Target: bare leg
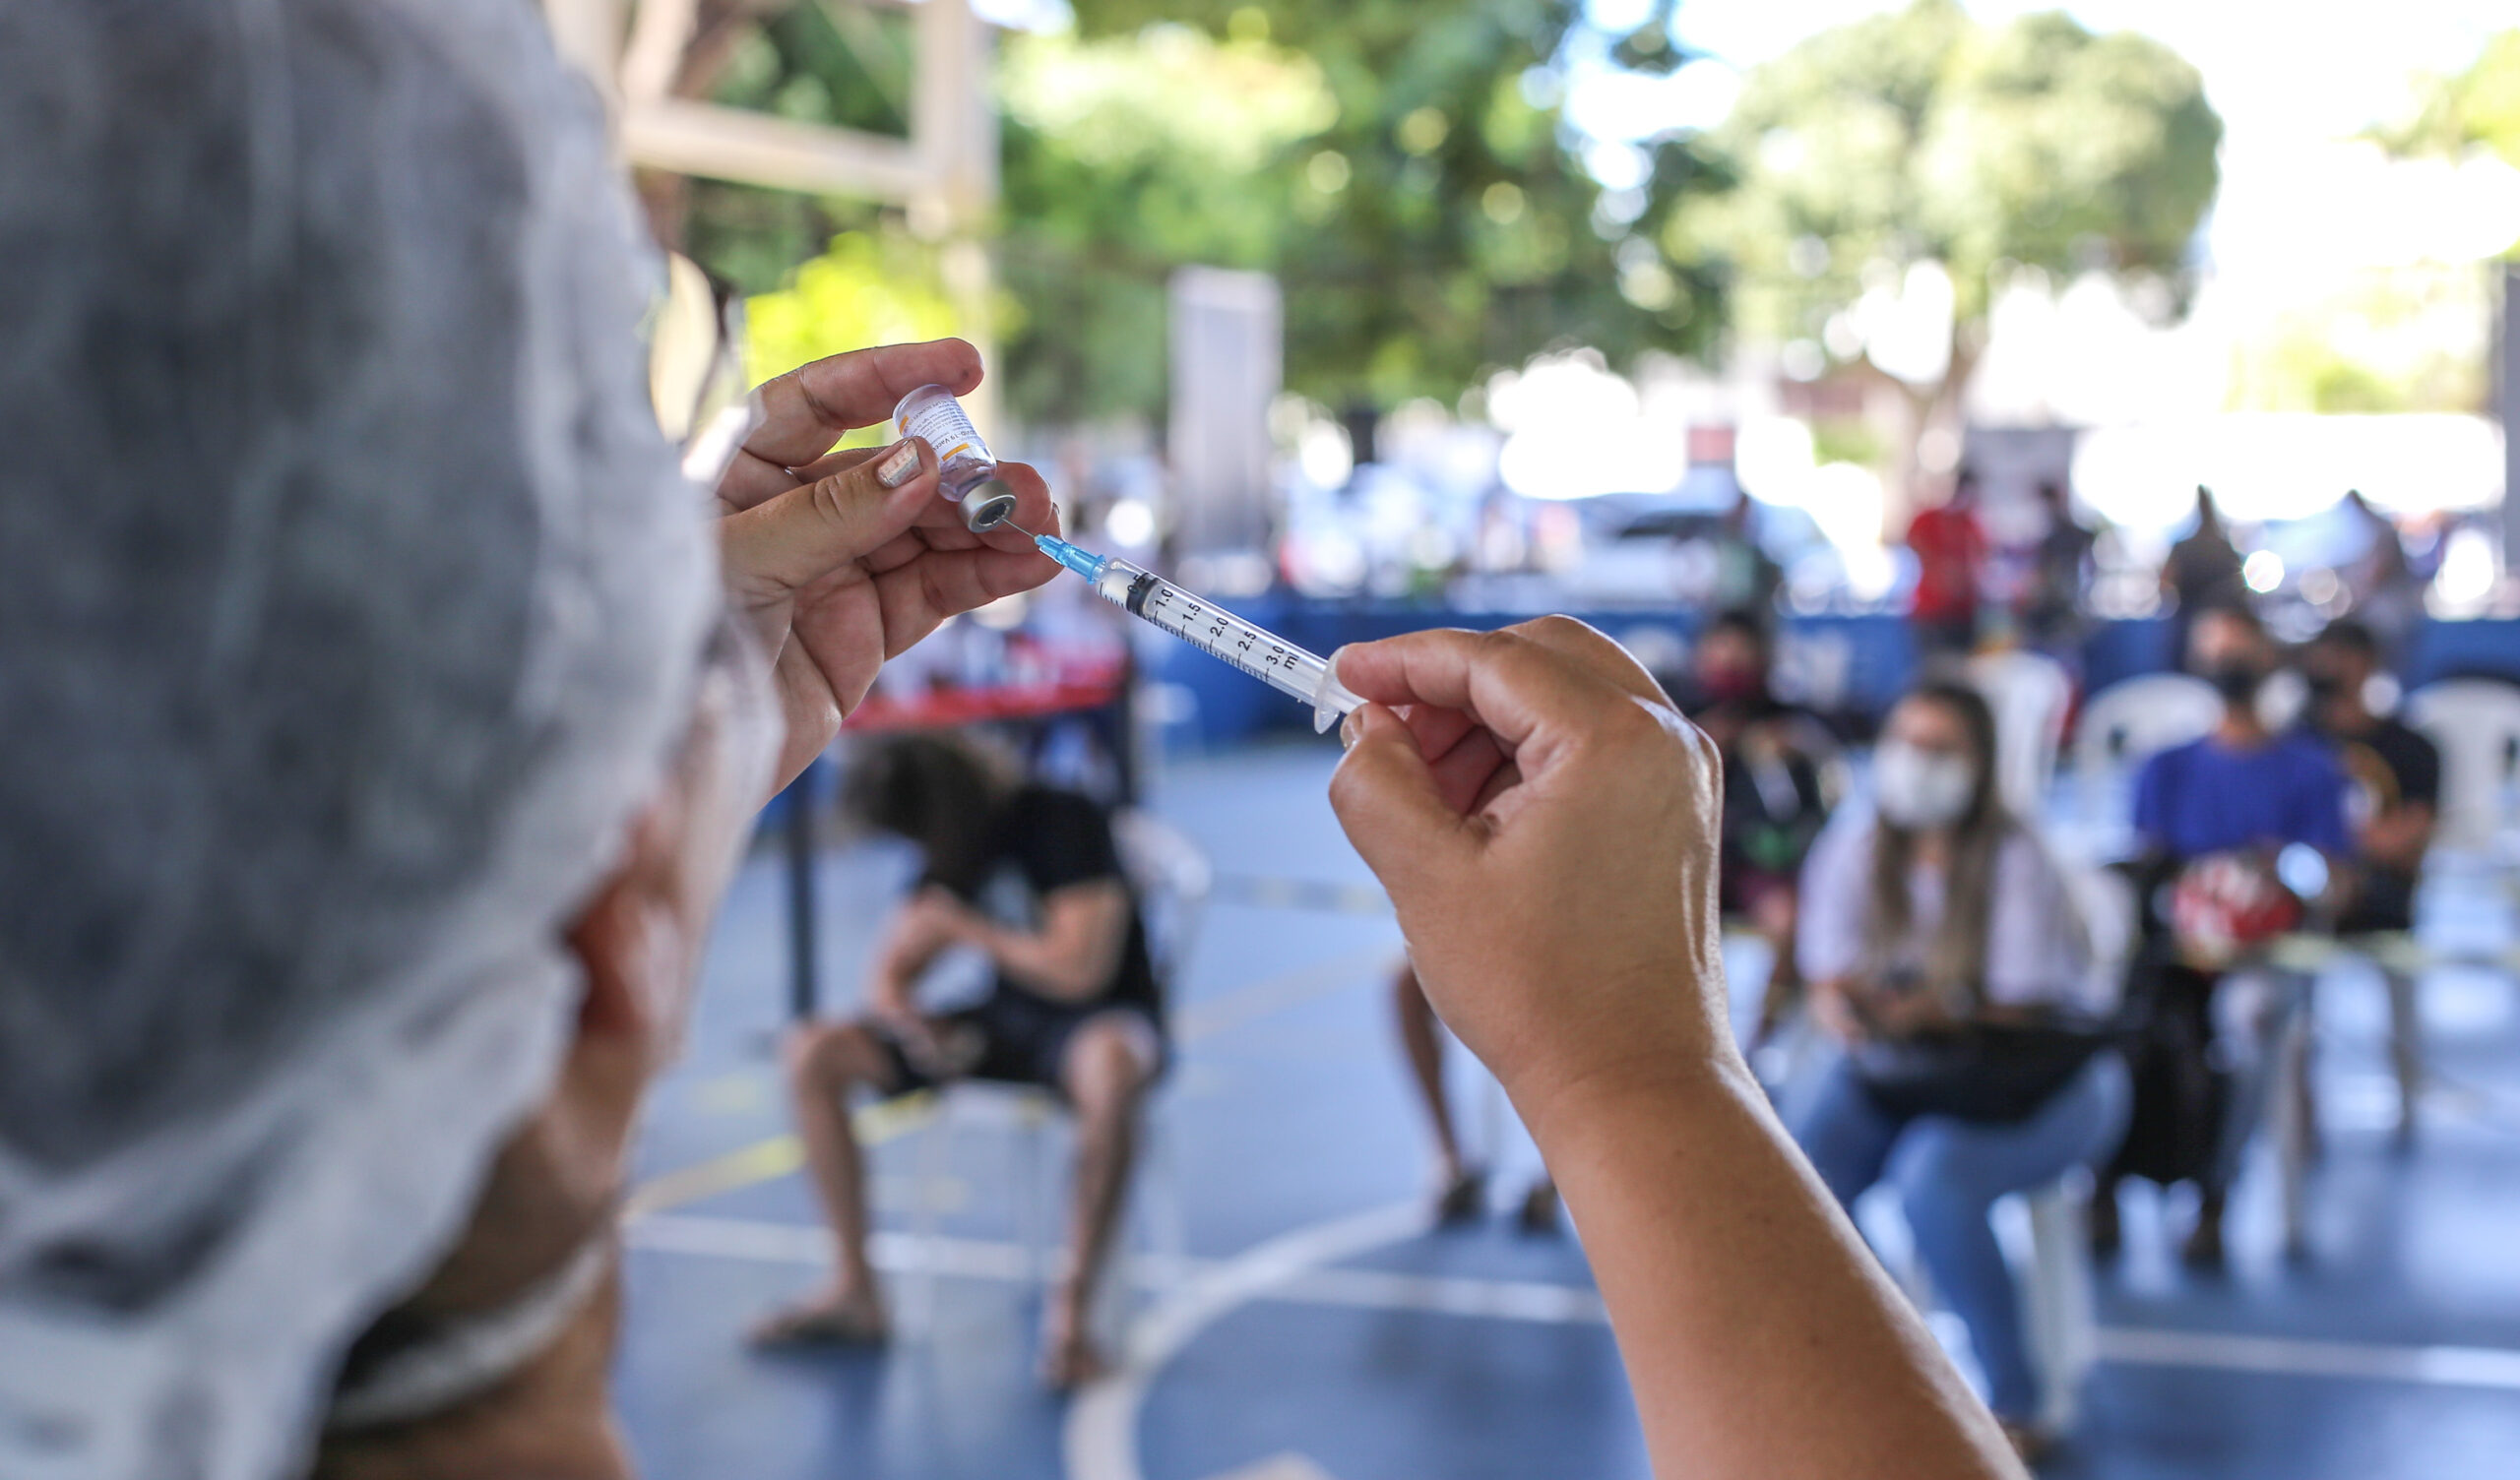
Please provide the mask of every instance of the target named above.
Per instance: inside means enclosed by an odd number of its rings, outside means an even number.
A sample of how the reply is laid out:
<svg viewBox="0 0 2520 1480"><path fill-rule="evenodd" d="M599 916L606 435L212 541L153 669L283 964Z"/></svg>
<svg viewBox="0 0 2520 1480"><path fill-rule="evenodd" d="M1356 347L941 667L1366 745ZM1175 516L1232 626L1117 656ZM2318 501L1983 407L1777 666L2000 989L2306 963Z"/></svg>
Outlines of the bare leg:
<svg viewBox="0 0 2520 1480"><path fill-rule="evenodd" d="M858 1024L810 1023L794 1029L783 1045L793 1111L806 1161L835 1242L835 1275L828 1287L766 1321L753 1333L757 1342L772 1343L803 1341L879 1341L888 1333L880 1289L867 1256L868 1221L863 1159L850 1119L849 1096L857 1085L891 1088L892 1067L874 1037Z"/></svg>
<svg viewBox="0 0 2520 1480"><path fill-rule="evenodd" d="M1124 1018L1103 1018L1080 1027L1064 1053L1063 1086L1077 1113L1077 1160L1068 1267L1050 1302L1044 1329L1043 1377L1054 1388L1072 1388L1092 1381L1109 1369L1095 1343L1090 1324L1094 1299L1109 1258L1138 1139L1140 1109L1155 1069L1150 1050Z"/></svg>
<svg viewBox="0 0 2520 1480"><path fill-rule="evenodd" d="M1474 1216L1480 1208L1480 1177L1466 1166L1445 1086L1443 1029L1410 963L1404 960L1392 983L1394 1014L1402 1043L1435 1141L1439 1181L1437 1215L1447 1222Z"/></svg>

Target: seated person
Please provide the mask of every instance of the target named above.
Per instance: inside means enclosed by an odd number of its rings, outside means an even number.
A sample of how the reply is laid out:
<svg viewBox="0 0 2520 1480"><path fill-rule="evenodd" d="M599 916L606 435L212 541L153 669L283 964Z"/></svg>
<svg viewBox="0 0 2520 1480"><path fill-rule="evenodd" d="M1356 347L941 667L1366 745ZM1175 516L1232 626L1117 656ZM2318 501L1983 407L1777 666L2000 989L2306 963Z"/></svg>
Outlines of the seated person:
<svg viewBox="0 0 2520 1480"><path fill-rule="evenodd" d="M1843 808L1813 849L1805 868L1797 948L1819 1020L1848 1048L1789 1119L1796 1138L1832 1193L1845 1204L1885 1179L1900 1191L1919 1254L1941 1295L1965 1324L1987 1379L1989 1406L2026 1455L2048 1444L2037 1422L2042 1402L2009 1271L1988 1220L1993 1202L2109 1156L2124 1127L2129 1090L2124 1063L2094 1028L2110 993L2095 991L2088 940L2061 871L2034 833L2003 810L1993 771L1994 720L1983 697L1963 685L1925 684L1891 710L1875 760L1873 806Z"/></svg>
<svg viewBox="0 0 2520 1480"><path fill-rule="evenodd" d="M2336 924L2339 935L2412 930L2414 897L2436 822L2441 767L2437 748L2419 732L2395 719L2374 714L2362 699L2365 685L2380 670L2377 636L2361 623L2343 619L2326 627L2302 651L2301 666L2310 694L2300 721L2302 731L2331 747L2349 784L2348 803L2359 864L2353 893Z"/></svg>
<svg viewBox="0 0 2520 1480"><path fill-rule="evenodd" d="M1042 1377L1055 1388L1089 1382L1105 1368L1089 1330L1092 1302L1116 1227L1136 1141L1136 1113L1165 1060L1161 1003L1143 923L1105 814L1083 796L1017 781L989 756L952 738L912 735L879 746L852 771L843 805L865 824L917 844L924 872L886 927L871 969L867 1017L852 1022L811 1022L791 1032L786 1054L799 1134L838 1245L837 1274L829 1288L767 1321L755 1334L764 1343L883 1340L888 1323L868 1257L863 1158L850 1122L849 1095L861 1086L887 1096L971 1077L1049 1087L1078 1112L1078 1154L1068 1266L1055 1290L1045 1324ZM976 1006L931 1018L914 996L922 973L944 951L959 945L980 950L995 965L994 991Z"/></svg>
<svg viewBox="0 0 2520 1480"><path fill-rule="evenodd" d="M1720 885L1722 909L1729 918L1744 920L1771 947L1771 966L1755 1036L1762 1039L1790 1015L1801 991L1794 951L1798 875L1806 853L1828 818L1829 803L1816 755L1822 750L1805 733L1817 727L1809 716L1778 701L1769 687L1774 657L1767 633L1750 613L1735 611L1717 616L1697 643L1688 713L1719 746L1725 762Z"/></svg>
<svg viewBox="0 0 2520 1480"><path fill-rule="evenodd" d="M2332 746L2349 782L2348 804L2357 851L2356 885L2335 926L2341 937L2409 932L2414 928L2414 904L2424 859L2433 836L2440 786L2440 759L2436 747L2419 732L2393 718L2373 714L2363 700L2364 688L2380 667L2380 644L2370 627L2343 619L2326 627L2302 651L2301 667L2309 689L2309 704L2300 720L2303 730ZM2393 1049L2402 1092L2400 1136L2412 1134L2421 1078L2418 1025L2407 985L2392 979Z"/></svg>
<svg viewBox="0 0 2520 1480"><path fill-rule="evenodd" d="M2213 733L2151 757L2138 775L2133 818L2142 852L2137 877L2158 886L2191 864L2229 854L2265 861L2290 844L2308 844L2331 859L2330 879L2341 885L2352 844L2344 822L2344 775L2326 745L2305 735L2269 733L2256 709L2257 693L2276 664L2275 648L2254 615L2240 607L2214 607L2197 614L2189 628L2190 667L2221 690L2226 708ZM2139 1063L2134 1126L2092 1209L2095 1245L2107 1253L2118 1242L2114 1183L2128 1173L2198 1182L2200 1210L2183 1255L2191 1264L2215 1268L2223 1260L2222 1221L2227 1196L2272 1079L2260 1048L2299 1005L2299 990L2262 971L2220 972L2179 956L2164 923L2147 907L2153 1027L2183 1045L2170 1056L2202 1052L2209 1040L2231 1079L2219 1093L2175 1094L2174 1086L2204 1082L2203 1065L2163 1064L2158 1075Z"/></svg>

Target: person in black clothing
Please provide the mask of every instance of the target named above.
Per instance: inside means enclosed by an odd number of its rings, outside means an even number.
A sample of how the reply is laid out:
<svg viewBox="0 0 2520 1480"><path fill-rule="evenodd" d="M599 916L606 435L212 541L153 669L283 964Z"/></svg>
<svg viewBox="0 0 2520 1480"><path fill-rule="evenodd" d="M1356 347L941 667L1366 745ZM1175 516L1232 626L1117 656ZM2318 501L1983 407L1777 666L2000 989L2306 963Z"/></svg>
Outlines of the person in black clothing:
<svg viewBox="0 0 2520 1480"><path fill-rule="evenodd" d="M2440 759L2435 745L2414 729L2368 709L2363 695L2381 660L2379 636L2360 621L2330 623L2303 650L2300 661L2311 694L2302 726L2333 746L2349 780L2348 806L2360 861L2355 891L2338 919L2337 934L2346 937L2412 931L2422 862L2434 832L2440 783ZM2420 1037L2411 985L2392 972L2393 1047L2401 1092L2400 1136L2412 1135L2421 1080Z"/></svg>
<svg viewBox="0 0 2520 1480"><path fill-rule="evenodd" d="M1074 1388L1106 1370L1089 1327L1093 1294L1108 1254L1135 1147L1138 1106L1165 1062L1161 1001L1140 910L1122 869L1107 815L1082 795L1012 781L983 754L948 738L914 735L880 746L850 775L843 805L864 823L917 844L924 871L886 928L873 964L865 1018L799 1024L785 1049L799 1133L838 1246L837 1276L825 1290L769 1320L755 1333L761 1343L883 1340L888 1326L868 1256L863 1162L850 1122L849 1096L861 1086L886 1096L972 1077L1050 1087L1078 1112L1078 1154L1069 1265L1053 1296L1045 1325L1042 1375L1053 1387ZM961 945L986 954L997 970L993 992L975 1007L935 1016L920 1012L914 995L922 972L942 952Z"/></svg>
<svg viewBox="0 0 2520 1480"><path fill-rule="evenodd" d="M2186 653L2190 645L2190 631L2197 617L2209 609L2244 609L2250 604L2241 556L2230 536L2209 489L2200 484L2195 493L2195 529L2173 545L2161 571L2162 589L2175 604L2171 618L2170 650L2174 655Z"/></svg>
<svg viewBox="0 0 2520 1480"><path fill-rule="evenodd" d="M2029 647L2065 664L2070 672L2080 672L2082 642L2088 627L2082 604L2091 580L2095 534L2075 521L2065 486L2052 480L2040 482L2036 492L2048 525L2035 547L2031 582L2024 597L2021 618L2023 638Z"/></svg>
<svg viewBox="0 0 2520 1480"><path fill-rule="evenodd" d="M1716 616L1698 642L1686 711L1719 747L1725 761L1720 884L1721 906L1727 916L1746 921L1772 949L1772 969L1757 1029L1761 1038L1781 1022L1800 996L1800 982L1794 962L1799 880L1804 857L1829 818L1829 806L1818 762L1817 725L1807 714L1778 700L1769 686L1773 652L1765 630L1750 613L1735 611Z"/></svg>

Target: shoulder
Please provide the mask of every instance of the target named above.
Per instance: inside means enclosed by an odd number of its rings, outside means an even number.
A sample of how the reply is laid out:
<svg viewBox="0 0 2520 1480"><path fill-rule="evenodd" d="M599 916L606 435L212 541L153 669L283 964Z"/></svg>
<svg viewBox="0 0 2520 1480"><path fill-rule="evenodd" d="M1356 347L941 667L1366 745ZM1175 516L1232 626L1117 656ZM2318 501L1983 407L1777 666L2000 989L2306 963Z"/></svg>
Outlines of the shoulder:
<svg viewBox="0 0 2520 1480"><path fill-rule="evenodd" d="M2207 741L2200 739L2169 747L2154 753L2143 762L2139 771L2139 779L2148 781L2181 772L2207 751Z"/></svg>
<svg viewBox="0 0 2520 1480"><path fill-rule="evenodd" d="M2430 739L2418 730L2394 718L2384 718L2375 733L2395 754L2422 757L2437 760L2438 748Z"/></svg>
<svg viewBox="0 0 2520 1480"><path fill-rule="evenodd" d="M1842 805L1834 812L1813 841L1808 857L1808 868L1816 876L1824 876L1847 866L1851 861L1861 858L1869 849L1875 830L1874 812L1868 801L1855 800Z"/></svg>
<svg viewBox="0 0 2520 1480"><path fill-rule="evenodd" d="M2275 750L2282 763L2297 773L2316 781L2342 783L2344 771L2334 745L2324 738L2311 733L2295 730L2280 738Z"/></svg>

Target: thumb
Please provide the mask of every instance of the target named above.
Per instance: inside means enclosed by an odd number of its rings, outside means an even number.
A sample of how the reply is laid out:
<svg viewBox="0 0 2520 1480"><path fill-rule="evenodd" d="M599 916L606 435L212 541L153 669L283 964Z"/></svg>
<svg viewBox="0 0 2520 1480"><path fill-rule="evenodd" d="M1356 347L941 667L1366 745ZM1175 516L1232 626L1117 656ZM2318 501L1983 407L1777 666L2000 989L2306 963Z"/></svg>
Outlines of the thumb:
<svg viewBox="0 0 2520 1480"><path fill-rule="evenodd" d="M1411 880L1464 858L1475 845L1474 825L1446 803L1439 784L1408 723L1383 705L1370 704L1351 713L1342 736L1351 745L1328 786L1331 804L1353 845L1396 899Z"/></svg>
<svg viewBox="0 0 2520 1480"><path fill-rule="evenodd" d="M791 591L874 551L907 531L935 495L939 462L923 440L906 439L871 456L853 460L817 477L720 522L724 566L730 578L757 587Z"/></svg>

